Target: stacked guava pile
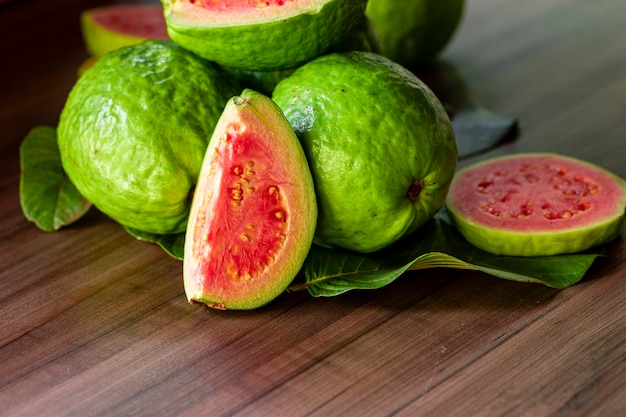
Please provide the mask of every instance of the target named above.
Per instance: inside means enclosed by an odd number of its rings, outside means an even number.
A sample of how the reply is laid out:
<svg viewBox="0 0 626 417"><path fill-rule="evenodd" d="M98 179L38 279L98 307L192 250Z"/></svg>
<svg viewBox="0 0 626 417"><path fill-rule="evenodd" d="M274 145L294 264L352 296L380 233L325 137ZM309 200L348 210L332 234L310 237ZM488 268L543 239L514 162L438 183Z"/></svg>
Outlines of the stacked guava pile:
<svg viewBox="0 0 626 417"><path fill-rule="evenodd" d="M162 11L169 40L157 40L105 24L107 14L124 13L120 7L83 15L85 39L94 56L68 96L58 124L58 146L64 171L80 193L101 211L129 229L144 233L169 235L185 233L184 280L188 301L225 309L249 309L262 306L281 294L298 273L312 244L362 253L376 252L417 231L444 206L455 171L457 156L454 132L445 110L433 92L407 68L435 58L453 35L461 15L463 1L307 0L164 1ZM623 183L619 183L621 204L626 200Z"/></svg>

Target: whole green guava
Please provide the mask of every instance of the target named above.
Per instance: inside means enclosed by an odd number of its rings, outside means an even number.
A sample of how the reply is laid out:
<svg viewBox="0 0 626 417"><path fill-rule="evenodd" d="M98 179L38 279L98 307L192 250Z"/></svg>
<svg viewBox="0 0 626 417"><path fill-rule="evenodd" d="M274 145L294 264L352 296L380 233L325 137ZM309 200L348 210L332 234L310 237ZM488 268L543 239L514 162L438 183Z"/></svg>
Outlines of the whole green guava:
<svg viewBox="0 0 626 417"><path fill-rule="evenodd" d="M412 69L435 59L438 55L448 44L457 30L462 18L464 9L464 0L369 0L367 5L366 12L377 32L383 45L385 56L404 66Z"/></svg>
<svg viewBox="0 0 626 417"><path fill-rule="evenodd" d="M241 91L239 85L214 64L202 59L169 41L148 41L143 43L118 49L99 58L92 67L86 70L71 90L61 113L58 128L58 143L64 170L80 192L100 210L122 225L147 232L161 234L181 233L185 230L192 194L207 146L217 121L228 99Z"/></svg>
<svg viewBox="0 0 626 417"><path fill-rule="evenodd" d="M303 146L312 171L318 200L319 214L315 242L323 246L338 247L360 252L372 252L383 248L414 231L431 218L444 204L448 188L454 174L457 157L455 137L448 115L433 92L411 72L377 53L353 52L325 55L307 63L277 85L272 96L292 125Z"/></svg>

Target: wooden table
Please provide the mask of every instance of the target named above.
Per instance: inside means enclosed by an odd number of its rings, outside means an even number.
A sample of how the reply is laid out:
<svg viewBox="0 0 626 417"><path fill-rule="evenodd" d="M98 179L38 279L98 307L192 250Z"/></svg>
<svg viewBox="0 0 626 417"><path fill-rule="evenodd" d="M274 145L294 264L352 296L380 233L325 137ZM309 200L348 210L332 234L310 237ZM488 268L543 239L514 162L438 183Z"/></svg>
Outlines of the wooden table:
<svg viewBox="0 0 626 417"><path fill-rule="evenodd" d="M610 245L608 256L597 260L581 283L561 291L539 285L510 282L479 273L439 269L411 273L381 290L350 293L320 300L301 293L286 294L265 308L249 312L217 312L187 304L182 288L181 263L167 256L158 247L134 240L122 228L94 210L78 224L56 233L44 233L23 218L18 199L18 145L30 128L40 124L54 125L81 62L86 57L78 26L79 10L110 1L16 0L0 5L0 124L1 128L0 205L2 269L0 273L0 416L201 416L205 415L270 416L615 416L626 415L626 233ZM592 161L626 178L626 3L622 0L469 0L462 26L442 58L456 71L472 100L500 114L519 118L521 131L517 139L487 153L467 159L464 164L490 156L525 151L560 152Z"/></svg>

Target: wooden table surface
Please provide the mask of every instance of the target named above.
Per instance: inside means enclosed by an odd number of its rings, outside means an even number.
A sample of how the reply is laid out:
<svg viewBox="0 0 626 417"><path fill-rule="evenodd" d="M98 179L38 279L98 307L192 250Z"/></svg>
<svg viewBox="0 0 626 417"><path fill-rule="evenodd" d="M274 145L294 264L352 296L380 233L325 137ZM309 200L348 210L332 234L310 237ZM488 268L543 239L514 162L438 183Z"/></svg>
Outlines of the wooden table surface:
<svg viewBox="0 0 626 417"><path fill-rule="evenodd" d="M134 240L121 227L94 210L78 224L56 233L44 233L23 218L18 199L19 169L17 148L28 129L41 124L55 125L66 96L75 79L76 70L86 56L78 28L78 11L110 1L14 0L0 5L0 124L1 128L0 197L0 415L5 416L377 416L626 416L626 232L608 247L608 257L597 260L581 283L560 291L539 285L510 282L479 273L442 269L415 271L383 289L320 299L301 293L286 294L265 308L249 312L218 312L187 304L183 291L181 264L153 245ZM520 120L519 138L496 149L463 161L461 165L490 156L525 151L558 152L586 159L626 177L626 2L622 0L468 0L463 23L442 59L455 71L471 99L495 112Z"/></svg>

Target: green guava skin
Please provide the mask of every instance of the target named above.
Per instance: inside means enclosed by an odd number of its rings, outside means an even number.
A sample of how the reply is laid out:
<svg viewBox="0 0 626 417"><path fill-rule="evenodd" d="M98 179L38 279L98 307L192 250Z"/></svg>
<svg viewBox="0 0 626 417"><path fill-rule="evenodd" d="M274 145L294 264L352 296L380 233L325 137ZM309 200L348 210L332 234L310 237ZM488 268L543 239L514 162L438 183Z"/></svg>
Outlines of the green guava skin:
<svg viewBox="0 0 626 417"><path fill-rule="evenodd" d="M343 40L329 50L328 53L343 52L356 51L371 52L383 55L384 53L384 46L372 21L366 14L363 14L357 26L343 38Z"/></svg>
<svg viewBox="0 0 626 417"><path fill-rule="evenodd" d="M575 253L612 241L620 234L626 224L626 181L600 167L587 162L557 154L547 153L520 153L485 160L471 165L457 172L446 201L446 209L453 224L466 239L475 246L487 252L498 255L527 257L546 256ZM469 184L458 185L469 171L480 169L494 162L510 160L521 157L548 158L555 161L570 160L581 166L595 170L601 174L603 187L609 190L615 201L608 203L609 210L602 216L593 216L586 224L574 226L564 223L562 227L551 230L540 229L528 230L510 230L503 221L501 227L488 226L474 215L468 215L463 207L465 201L458 194L458 190L472 188ZM602 197L597 203L603 203Z"/></svg>
<svg viewBox="0 0 626 417"><path fill-rule="evenodd" d="M225 66L254 71L273 71L294 68L323 53L339 43L360 24L368 0L336 0L320 1L320 9L313 11L307 11L292 17L283 18L279 11L269 18L259 17L258 23L248 24L217 25L211 22L190 22L190 17L178 12L175 0L163 0L164 12L170 38L185 48L204 58Z"/></svg>
<svg viewBox="0 0 626 417"><path fill-rule="evenodd" d="M233 67L222 67L239 80L242 86L262 93L271 97L273 90L280 81L293 73L298 67L294 68L272 71L257 71L245 70ZM363 15L359 25L346 37L329 52L346 52L355 50L369 52L382 53L383 48L381 43L373 26L367 16Z"/></svg>
<svg viewBox="0 0 626 417"><path fill-rule="evenodd" d="M69 93L58 124L58 143L64 170L82 195L101 211L122 225L155 234L175 234L185 230L192 194L202 163L203 156L216 123L228 99L241 91L239 85L212 63L203 60L170 41L148 41L143 43L115 50L98 59L93 66L85 71Z"/></svg>
<svg viewBox="0 0 626 417"><path fill-rule="evenodd" d="M320 245L365 253L377 251L413 232L427 221L442 207L456 167L457 155L454 132L447 114L431 90L412 73L388 59L377 54L362 52L349 52L325 55L307 63L277 85L272 97L283 111L302 143L312 171L318 200L319 214L315 242Z"/></svg>
<svg viewBox="0 0 626 417"><path fill-rule="evenodd" d="M244 70L232 67L222 67L239 81L243 88L247 88L261 93L268 96L271 96L273 90L280 81L292 74L295 69L288 69L273 71L256 71Z"/></svg>
<svg viewBox="0 0 626 417"><path fill-rule="evenodd" d="M432 61L440 54L452 39L457 30L462 18L464 10L464 0L369 0L366 10L366 14L371 20L378 33L384 48L384 55L405 67L413 69Z"/></svg>
<svg viewBox="0 0 626 417"><path fill-rule="evenodd" d="M263 94L247 89L228 102L215 130L206 153L194 196L186 234L183 270L185 292L191 304L205 304L214 309L247 310L259 308L267 304L283 293L299 272L311 247L317 219L317 206L312 177L304 152L292 128L276 104ZM235 206L231 200L233 167L244 167L251 162L255 172L246 177L241 199ZM264 195L272 185L279 190L286 221L277 226L270 216L275 206L264 200ZM243 126L239 134L233 134L233 126ZM282 240L276 245L277 235L282 235ZM245 241L241 240L240 234L246 234ZM247 273L248 279L239 279Z"/></svg>

